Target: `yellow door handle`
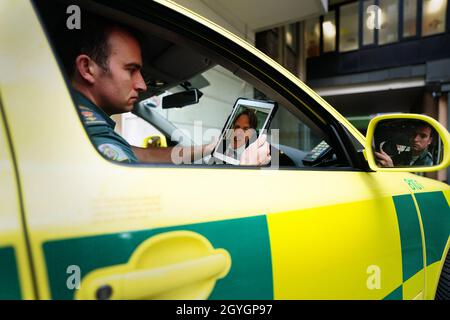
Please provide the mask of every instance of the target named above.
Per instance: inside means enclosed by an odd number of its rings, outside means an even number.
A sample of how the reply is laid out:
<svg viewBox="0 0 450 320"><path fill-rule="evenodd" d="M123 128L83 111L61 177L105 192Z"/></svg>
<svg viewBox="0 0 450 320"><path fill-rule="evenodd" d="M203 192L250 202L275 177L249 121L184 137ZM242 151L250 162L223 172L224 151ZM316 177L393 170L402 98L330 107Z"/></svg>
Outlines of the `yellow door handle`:
<svg viewBox="0 0 450 320"><path fill-rule="evenodd" d="M94 271L87 275L83 280L76 296L79 299L188 299L204 299L209 296L217 280L226 276L231 268L231 259L229 253L223 249L214 249L207 239L196 233L185 231L177 231L152 237L139 246L128 263Z"/></svg>

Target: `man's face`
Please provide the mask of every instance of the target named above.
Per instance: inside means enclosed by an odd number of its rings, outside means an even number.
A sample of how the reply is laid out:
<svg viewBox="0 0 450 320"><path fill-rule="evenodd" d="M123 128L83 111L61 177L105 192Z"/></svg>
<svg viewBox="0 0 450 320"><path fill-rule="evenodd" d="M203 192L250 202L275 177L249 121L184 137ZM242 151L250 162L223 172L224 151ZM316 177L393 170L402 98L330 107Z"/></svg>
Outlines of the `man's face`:
<svg viewBox="0 0 450 320"><path fill-rule="evenodd" d="M428 148L428 147L432 141L431 133L431 128L426 126L424 127L418 127L415 129L413 134L411 138L411 147L413 154L419 154L423 151Z"/></svg>
<svg viewBox="0 0 450 320"><path fill-rule="evenodd" d="M99 67L96 74L95 88L99 106L109 114L117 114L131 111L134 103L138 97L138 93L147 89L143 78L140 71L142 64L141 49L137 40L126 32L118 29L111 32L108 39L109 48L108 67L109 70L105 71Z"/></svg>
<svg viewBox="0 0 450 320"><path fill-rule="evenodd" d="M247 115L243 114L236 119L233 129L234 129L232 137L233 144L233 148L235 149L239 148L246 143L247 143L252 136L254 132L254 129L250 127L249 117Z"/></svg>

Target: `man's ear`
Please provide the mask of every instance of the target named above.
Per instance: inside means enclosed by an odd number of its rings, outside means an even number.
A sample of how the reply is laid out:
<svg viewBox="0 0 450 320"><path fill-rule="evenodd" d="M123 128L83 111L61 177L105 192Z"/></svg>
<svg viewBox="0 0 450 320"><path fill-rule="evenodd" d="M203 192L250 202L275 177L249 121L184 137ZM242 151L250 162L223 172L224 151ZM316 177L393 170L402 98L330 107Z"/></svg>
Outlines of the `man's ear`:
<svg viewBox="0 0 450 320"><path fill-rule="evenodd" d="M95 82L95 65L91 58L84 54L78 55L75 61L75 66L76 72L79 76L90 84L94 84Z"/></svg>

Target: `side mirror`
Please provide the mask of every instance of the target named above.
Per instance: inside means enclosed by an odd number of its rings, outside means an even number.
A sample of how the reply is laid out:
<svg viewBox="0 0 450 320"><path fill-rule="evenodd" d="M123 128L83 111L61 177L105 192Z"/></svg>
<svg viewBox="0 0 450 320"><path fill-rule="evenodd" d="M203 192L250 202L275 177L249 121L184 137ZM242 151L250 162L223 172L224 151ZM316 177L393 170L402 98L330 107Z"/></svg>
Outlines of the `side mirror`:
<svg viewBox="0 0 450 320"><path fill-rule="evenodd" d="M176 93L163 97L162 102L162 109L179 108L198 103L200 98L203 94L197 89L191 89Z"/></svg>
<svg viewBox="0 0 450 320"><path fill-rule="evenodd" d="M392 114L375 117L371 120L367 132L365 150L365 155L371 169L375 171L420 172L427 172L445 169L450 163L450 135L446 128L434 119L427 116L415 114Z"/></svg>

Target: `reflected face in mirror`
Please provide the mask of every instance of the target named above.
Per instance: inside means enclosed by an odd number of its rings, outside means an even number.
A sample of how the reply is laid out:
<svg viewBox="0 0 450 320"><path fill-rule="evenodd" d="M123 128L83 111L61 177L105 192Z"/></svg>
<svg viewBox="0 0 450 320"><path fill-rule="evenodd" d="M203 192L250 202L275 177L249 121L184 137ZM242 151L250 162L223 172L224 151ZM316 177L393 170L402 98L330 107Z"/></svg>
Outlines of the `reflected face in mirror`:
<svg viewBox="0 0 450 320"><path fill-rule="evenodd" d="M411 138L411 148L412 152L414 155L418 155L428 148L432 141L432 128L428 125L421 125L415 129L413 134Z"/></svg>
<svg viewBox="0 0 450 320"><path fill-rule="evenodd" d="M442 143L439 143L438 135L434 128L425 121L419 120L392 119L388 120L380 121L375 129L375 133L373 142L375 146L374 155L378 166L383 167L415 167L432 166L438 164L442 161L442 152L443 148Z"/></svg>

